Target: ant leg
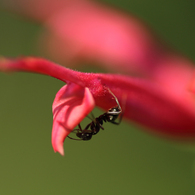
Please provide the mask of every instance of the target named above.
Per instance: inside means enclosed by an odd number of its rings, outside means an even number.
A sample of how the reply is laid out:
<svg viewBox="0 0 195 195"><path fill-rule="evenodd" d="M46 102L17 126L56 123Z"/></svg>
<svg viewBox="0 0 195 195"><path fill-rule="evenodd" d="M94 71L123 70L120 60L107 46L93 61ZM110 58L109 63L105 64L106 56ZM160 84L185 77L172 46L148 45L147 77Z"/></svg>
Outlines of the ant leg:
<svg viewBox="0 0 195 195"><path fill-rule="evenodd" d="M93 121L93 120L94 119L89 116L87 116L89 119Z"/></svg>
<svg viewBox="0 0 195 195"><path fill-rule="evenodd" d="M91 118L90 116L87 116L91 121L96 122L96 119L92 112L89 114L91 114Z"/></svg>
<svg viewBox="0 0 195 195"><path fill-rule="evenodd" d="M82 131L82 129L80 123L78 125L80 131Z"/></svg>
<svg viewBox="0 0 195 195"><path fill-rule="evenodd" d="M121 113L122 111L121 107L117 98L112 92L109 88L107 88L109 92L114 98L117 104L120 111Z"/></svg>
<svg viewBox="0 0 195 195"><path fill-rule="evenodd" d="M93 120L92 121L96 124L98 124L101 129L104 130L104 128L102 126L96 119L92 112L91 113ZM99 117L98 116L98 118L99 118Z"/></svg>
<svg viewBox="0 0 195 195"><path fill-rule="evenodd" d="M124 112L120 115L119 122L111 121L109 121L113 124L119 125L121 123L123 115Z"/></svg>
<svg viewBox="0 0 195 195"><path fill-rule="evenodd" d="M83 131L81 127L80 122L78 125L79 129L75 129L72 131L75 131L76 130L78 134L79 131ZM69 139L81 141L83 139L76 139L69 136L67 136Z"/></svg>
<svg viewBox="0 0 195 195"><path fill-rule="evenodd" d="M68 138L73 140L82 141L82 139L75 139L69 136L67 136Z"/></svg>
<svg viewBox="0 0 195 195"><path fill-rule="evenodd" d="M95 119L95 117L93 113L91 112L92 119L90 120L94 121Z"/></svg>

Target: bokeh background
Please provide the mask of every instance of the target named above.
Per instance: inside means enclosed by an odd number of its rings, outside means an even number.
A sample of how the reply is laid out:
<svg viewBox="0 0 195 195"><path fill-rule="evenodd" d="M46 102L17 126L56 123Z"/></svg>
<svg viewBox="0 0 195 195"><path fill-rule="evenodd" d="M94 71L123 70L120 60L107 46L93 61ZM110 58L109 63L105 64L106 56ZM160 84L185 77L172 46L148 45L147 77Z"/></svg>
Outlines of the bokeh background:
<svg viewBox="0 0 195 195"><path fill-rule="evenodd" d="M123 121L121 125L117 126L110 124L104 124L105 131L102 131L90 141L86 142L75 141L67 139L64 144L65 152L64 157L54 153L51 144L52 115L51 106L56 93L63 85L61 81L45 76L27 73L20 73L8 74L0 73L0 168L0 194L24 194L51 195L49 194L86 195L90 194L98 195L117 194L146 195L195 195L195 154L193 144L182 143L157 137L146 132L135 124ZM140 1L134 0L102 0L100 1L122 9L139 17L152 27L161 38L175 49L195 61L195 21L195 2L186 0L155 1L151 0ZM41 55L37 49L37 39L42 27L21 17L0 9L0 55L14 57L24 55ZM81 65L77 70L88 71L105 71ZM96 109L93 114L97 116L103 111ZM89 123L88 118L83 123Z"/></svg>

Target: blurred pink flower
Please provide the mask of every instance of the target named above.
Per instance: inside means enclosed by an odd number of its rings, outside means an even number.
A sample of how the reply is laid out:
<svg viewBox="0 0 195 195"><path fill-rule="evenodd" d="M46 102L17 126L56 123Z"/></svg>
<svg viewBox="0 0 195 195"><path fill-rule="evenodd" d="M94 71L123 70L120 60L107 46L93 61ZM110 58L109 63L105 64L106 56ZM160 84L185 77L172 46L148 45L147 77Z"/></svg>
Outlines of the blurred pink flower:
<svg viewBox="0 0 195 195"><path fill-rule="evenodd" d="M68 61L70 65L72 65L81 61L86 61L95 62L109 70L116 71L127 74L133 71L140 75L147 73L149 68L151 68L156 61L162 54L162 49L160 44L143 24L138 19L134 17L91 1L82 1L82 3L73 3L60 9L54 14L47 18L44 24L47 30L41 37L41 45L49 52L50 56L67 64Z"/></svg>
<svg viewBox="0 0 195 195"><path fill-rule="evenodd" d="M49 75L61 80L68 84L60 89L55 98L53 105L53 118L52 143L54 150L63 155L64 154L63 145L64 140L67 136L92 110L95 105L106 110L115 106L116 106L116 102L108 90L110 90L114 93L122 106L125 118L136 122L152 130L157 133L175 138L194 138L195 134L195 120L194 97L193 93L188 92L188 95L182 97L181 99L177 98L164 88L158 84L145 79L133 78L122 75L112 74L105 74L85 73L74 71L46 60L38 58L29 58L12 59L0 58L0 71L8 72L11 71L26 71ZM125 98L125 103L123 103Z"/></svg>
<svg viewBox="0 0 195 195"><path fill-rule="evenodd" d="M164 57L164 52L163 47L159 42L140 20L134 17L96 2L87 0L2 0L7 7L20 14L42 23L47 28L40 40L40 45L43 49L48 51L50 55L59 61L69 63L68 65L73 65L74 62L79 62L80 60L96 62L104 67L110 70L122 72L127 74L133 71L137 74L143 74L150 73L153 67L159 59Z"/></svg>

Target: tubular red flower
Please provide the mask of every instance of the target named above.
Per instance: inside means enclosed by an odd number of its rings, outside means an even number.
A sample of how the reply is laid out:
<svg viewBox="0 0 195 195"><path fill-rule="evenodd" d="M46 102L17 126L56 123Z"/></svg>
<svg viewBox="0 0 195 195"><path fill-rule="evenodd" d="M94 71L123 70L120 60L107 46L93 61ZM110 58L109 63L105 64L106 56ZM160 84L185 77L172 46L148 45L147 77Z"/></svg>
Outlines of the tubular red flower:
<svg viewBox="0 0 195 195"><path fill-rule="evenodd" d="M54 120L53 133L54 141L52 141L55 151L59 151L63 155L62 142L71 130L92 110L94 105L93 98L95 102L95 105L106 110L115 106L116 106L116 102L110 93L109 90L116 96L124 112L124 117L128 119L136 122L150 129L154 132L174 137L187 138L194 138L195 134L195 123L194 94L189 91L187 91L180 97L169 92L164 86L157 83L151 82L145 79L133 78L122 75L110 74L81 73L58 65L43 59L35 58L22 58L17 60L1 59L0 62L0 71L26 71L39 73L49 75L59 79L67 83L68 85L59 91L55 99L53 106ZM73 99L76 102L82 102L78 107L73 103ZM78 118L73 120L72 116L77 116ZM69 119L65 122L64 117ZM78 109L81 110L79 116ZM63 133L62 129L66 129ZM73 112L67 112L71 110Z"/></svg>
<svg viewBox="0 0 195 195"><path fill-rule="evenodd" d="M185 94L180 98L167 91L167 89L157 83L151 82L145 79L134 78L122 75L112 74L105 74L85 73L74 71L46 60L38 58L22 58L17 60L3 59L0 60L0 71L25 71L39 73L49 75L65 82L68 84L73 83L84 88L88 88L94 99L96 105L104 109L108 109L115 106L117 104L108 90L109 88L116 96L122 106L126 96L125 105L125 111L124 116L132 120L138 121L140 123L155 129L158 128L163 132L167 131L168 134L177 134L177 129L184 129L180 133L184 135L191 133L193 134L195 125L194 118L195 114L194 107L194 94L186 90Z"/></svg>

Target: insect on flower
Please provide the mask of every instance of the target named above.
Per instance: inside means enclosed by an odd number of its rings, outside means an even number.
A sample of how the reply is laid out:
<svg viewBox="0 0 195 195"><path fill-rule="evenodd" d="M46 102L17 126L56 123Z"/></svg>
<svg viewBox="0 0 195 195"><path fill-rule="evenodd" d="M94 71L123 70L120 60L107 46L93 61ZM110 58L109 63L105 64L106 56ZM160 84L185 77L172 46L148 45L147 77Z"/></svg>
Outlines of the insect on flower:
<svg viewBox="0 0 195 195"><path fill-rule="evenodd" d="M12 72L21 71L37 73L51 76L60 80L66 83L56 94L52 107L53 116L52 137L52 144L54 151L64 155L64 151L63 144L66 138L72 131L77 133L77 139L84 140L89 140L102 128L103 122L107 121L117 125L116 118L121 115L128 119L140 124L152 130L161 136L164 135L174 138L180 138L184 140L195 137L195 121L194 98L194 85L189 88L193 87L193 92L187 90L187 82L189 85L192 72L188 74L186 73L182 76L184 71L178 70L181 80L178 81L176 86L170 89L168 85L146 79L115 74L89 73L77 72L42 58L29 57L14 59L0 57L0 71L5 72ZM93 120L83 129L81 127L74 129L93 109L96 105L97 106L108 111ZM169 82L172 78L168 76L168 79L165 75L161 77L167 79L167 84L173 84ZM119 104L122 102L122 110ZM117 98L113 95L117 93Z"/></svg>
<svg viewBox="0 0 195 195"><path fill-rule="evenodd" d="M76 129L72 131L76 131L76 136L81 139L75 139L69 136L66 136L69 138L75 140L82 140L86 141L91 139L93 135L96 135L100 130L100 129L104 130L103 126L103 122L110 122L114 124L119 125L122 119L122 110L117 98L109 89L108 90L114 98L117 104L117 106L109 109L108 111L96 118L95 118L92 114L93 118L92 122L87 125L84 129L82 129L80 124L78 125L79 129ZM119 122L114 121L118 118L119 114L120 116Z"/></svg>

